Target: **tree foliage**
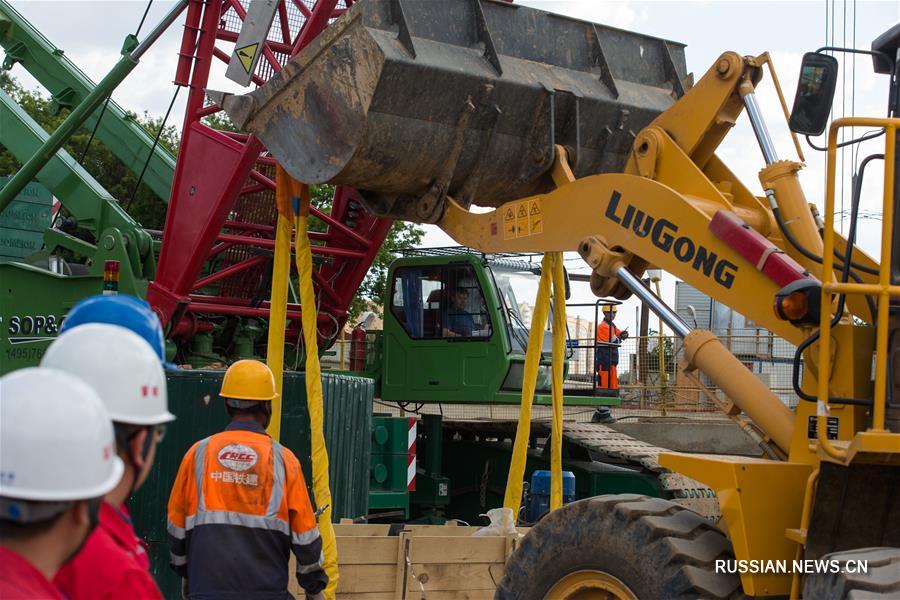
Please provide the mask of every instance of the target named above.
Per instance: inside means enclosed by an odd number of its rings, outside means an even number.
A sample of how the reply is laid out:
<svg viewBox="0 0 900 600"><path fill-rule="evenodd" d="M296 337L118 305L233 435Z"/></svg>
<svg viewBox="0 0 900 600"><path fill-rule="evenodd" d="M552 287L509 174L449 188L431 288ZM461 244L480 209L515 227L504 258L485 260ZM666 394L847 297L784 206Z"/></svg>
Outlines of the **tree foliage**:
<svg viewBox="0 0 900 600"><path fill-rule="evenodd" d="M143 183L138 185L138 177L119 160L111 150L97 138L93 138L89 129L82 128L68 140L64 147L88 172L116 198L135 220L148 229L163 229L167 206ZM414 224L395 222L349 308L351 322L363 312L373 308L379 313L384 301L387 269L399 249L418 246L425 232ZM54 115L50 100L38 91L25 89L8 73L0 71L0 88L9 95L47 132L53 132L69 113L66 109ZM162 118L154 117L145 112L142 116L130 115L153 136L160 135L159 144L174 155L179 151L179 132L175 125L168 125L160 132ZM313 185L311 191L313 205L326 213L330 212L334 187L329 185ZM0 175L13 175L22 164L0 144ZM220 129L236 131L224 113L216 113L203 119L207 125ZM313 219L310 223L311 230L325 230L325 224Z"/></svg>
<svg viewBox="0 0 900 600"><path fill-rule="evenodd" d="M395 221L374 259L364 280L349 307L351 326L359 316L368 310L373 310L381 316L386 297L387 275L388 268L401 249L415 247L420 244L424 235L424 230L415 224L399 221ZM311 185L311 204L326 213L330 211L335 188L331 185ZM310 229L314 231L324 231L325 224L311 218Z"/></svg>

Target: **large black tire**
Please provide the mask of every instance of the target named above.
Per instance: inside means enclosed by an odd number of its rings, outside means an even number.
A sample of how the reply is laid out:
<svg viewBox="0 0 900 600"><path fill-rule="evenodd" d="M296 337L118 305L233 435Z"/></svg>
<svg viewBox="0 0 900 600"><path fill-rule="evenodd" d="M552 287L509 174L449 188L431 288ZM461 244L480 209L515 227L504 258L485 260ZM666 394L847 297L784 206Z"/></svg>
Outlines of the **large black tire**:
<svg viewBox="0 0 900 600"><path fill-rule="evenodd" d="M823 556L821 560L835 560L841 562L842 570L846 561L867 561L867 573L818 573L806 575L804 583L804 598L820 600L843 599L856 600L880 598L900 599L900 548L866 548L831 553Z"/></svg>
<svg viewBox="0 0 900 600"><path fill-rule="evenodd" d="M506 565L505 575L496 592L495 600L543 600L558 583L578 577L572 573L597 572L611 576L626 586L639 600L716 598L743 598L738 574L715 573L715 560L734 560L731 544L720 530L698 514L666 500L633 494L599 496L572 503L549 514L526 535ZM584 590L573 598L603 598L604 594Z"/></svg>

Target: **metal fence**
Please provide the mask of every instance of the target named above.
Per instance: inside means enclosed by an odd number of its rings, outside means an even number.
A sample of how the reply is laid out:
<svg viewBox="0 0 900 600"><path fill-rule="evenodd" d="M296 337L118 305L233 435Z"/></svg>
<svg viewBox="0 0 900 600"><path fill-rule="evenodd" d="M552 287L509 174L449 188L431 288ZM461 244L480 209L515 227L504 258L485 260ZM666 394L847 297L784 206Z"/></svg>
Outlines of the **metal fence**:
<svg viewBox="0 0 900 600"><path fill-rule="evenodd" d="M721 414L717 406L697 383L680 371L679 364L683 358L683 343L677 336L631 336L619 345L618 380L621 405L612 409L613 416L671 416L680 413L696 418L713 418ZM720 335L722 343L792 409L798 403L791 384L794 346L773 335ZM591 338L569 339L567 345L568 366L565 384L566 389L589 389L597 385L595 353L605 345ZM345 340L338 340L322 360L323 368L337 370L353 369L353 347L348 335ZM584 407L567 409L567 419L589 420L592 412ZM366 365L375 358L375 335L370 334L364 346ZM710 392L724 400L724 395L704 375L697 373L698 380ZM497 418L500 414L514 418L518 406L494 407L492 417ZM446 414L462 411L469 415L476 407L444 405L441 410ZM477 409L478 416L482 416L483 409ZM542 418L539 410L534 417Z"/></svg>
<svg viewBox="0 0 900 600"><path fill-rule="evenodd" d="M718 412L716 405L695 381L680 371L679 364L683 358L683 343L678 337L653 335L644 337L636 336L624 340L619 347L618 380L621 403L620 411L644 411L656 414L665 414L669 412ZM741 362L767 385L788 406L795 407L797 400L792 387L792 375L794 347L783 340L772 335L738 336L720 336L721 341ZM589 338L570 341L567 384L580 384L594 381L595 354L602 345ZM712 393L724 398L708 378L698 373L699 382Z"/></svg>

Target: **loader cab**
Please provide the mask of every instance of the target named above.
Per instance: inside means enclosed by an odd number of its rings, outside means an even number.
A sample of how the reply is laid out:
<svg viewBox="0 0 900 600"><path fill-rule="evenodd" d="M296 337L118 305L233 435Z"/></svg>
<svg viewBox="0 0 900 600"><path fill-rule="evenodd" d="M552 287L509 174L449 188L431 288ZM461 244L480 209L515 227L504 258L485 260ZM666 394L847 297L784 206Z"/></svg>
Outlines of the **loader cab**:
<svg viewBox="0 0 900 600"><path fill-rule="evenodd" d="M401 258L392 263L388 273L380 361L380 396L383 401L425 403L519 404L531 318L530 307L534 300L540 277L531 266L520 261L489 261L479 254L461 254L448 256L421 256ZM546 326L542 347L543 357L538 371L536 404L550 403L551 375L551 333ZM582 404L608 404L607 398L578 397L571 402Z"/></svg>

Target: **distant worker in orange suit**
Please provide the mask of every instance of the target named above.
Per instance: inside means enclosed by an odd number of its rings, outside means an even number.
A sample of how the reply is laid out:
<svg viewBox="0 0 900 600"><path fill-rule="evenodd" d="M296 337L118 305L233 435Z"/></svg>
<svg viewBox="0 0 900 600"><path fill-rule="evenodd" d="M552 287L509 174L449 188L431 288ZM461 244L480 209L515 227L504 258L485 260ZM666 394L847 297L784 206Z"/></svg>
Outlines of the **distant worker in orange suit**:
<svg viewBox="0 0 900 600"><path fill-rule="evenodd" d="M621 341L628 338L628 332L618 329L614 323L617 310L616 305L603 306L602 310L604 318L597 328L597 337L598 345L596 351L597 383L596 388L612 396L618 396L617 366L619 361L619 345Z"/></svg>

